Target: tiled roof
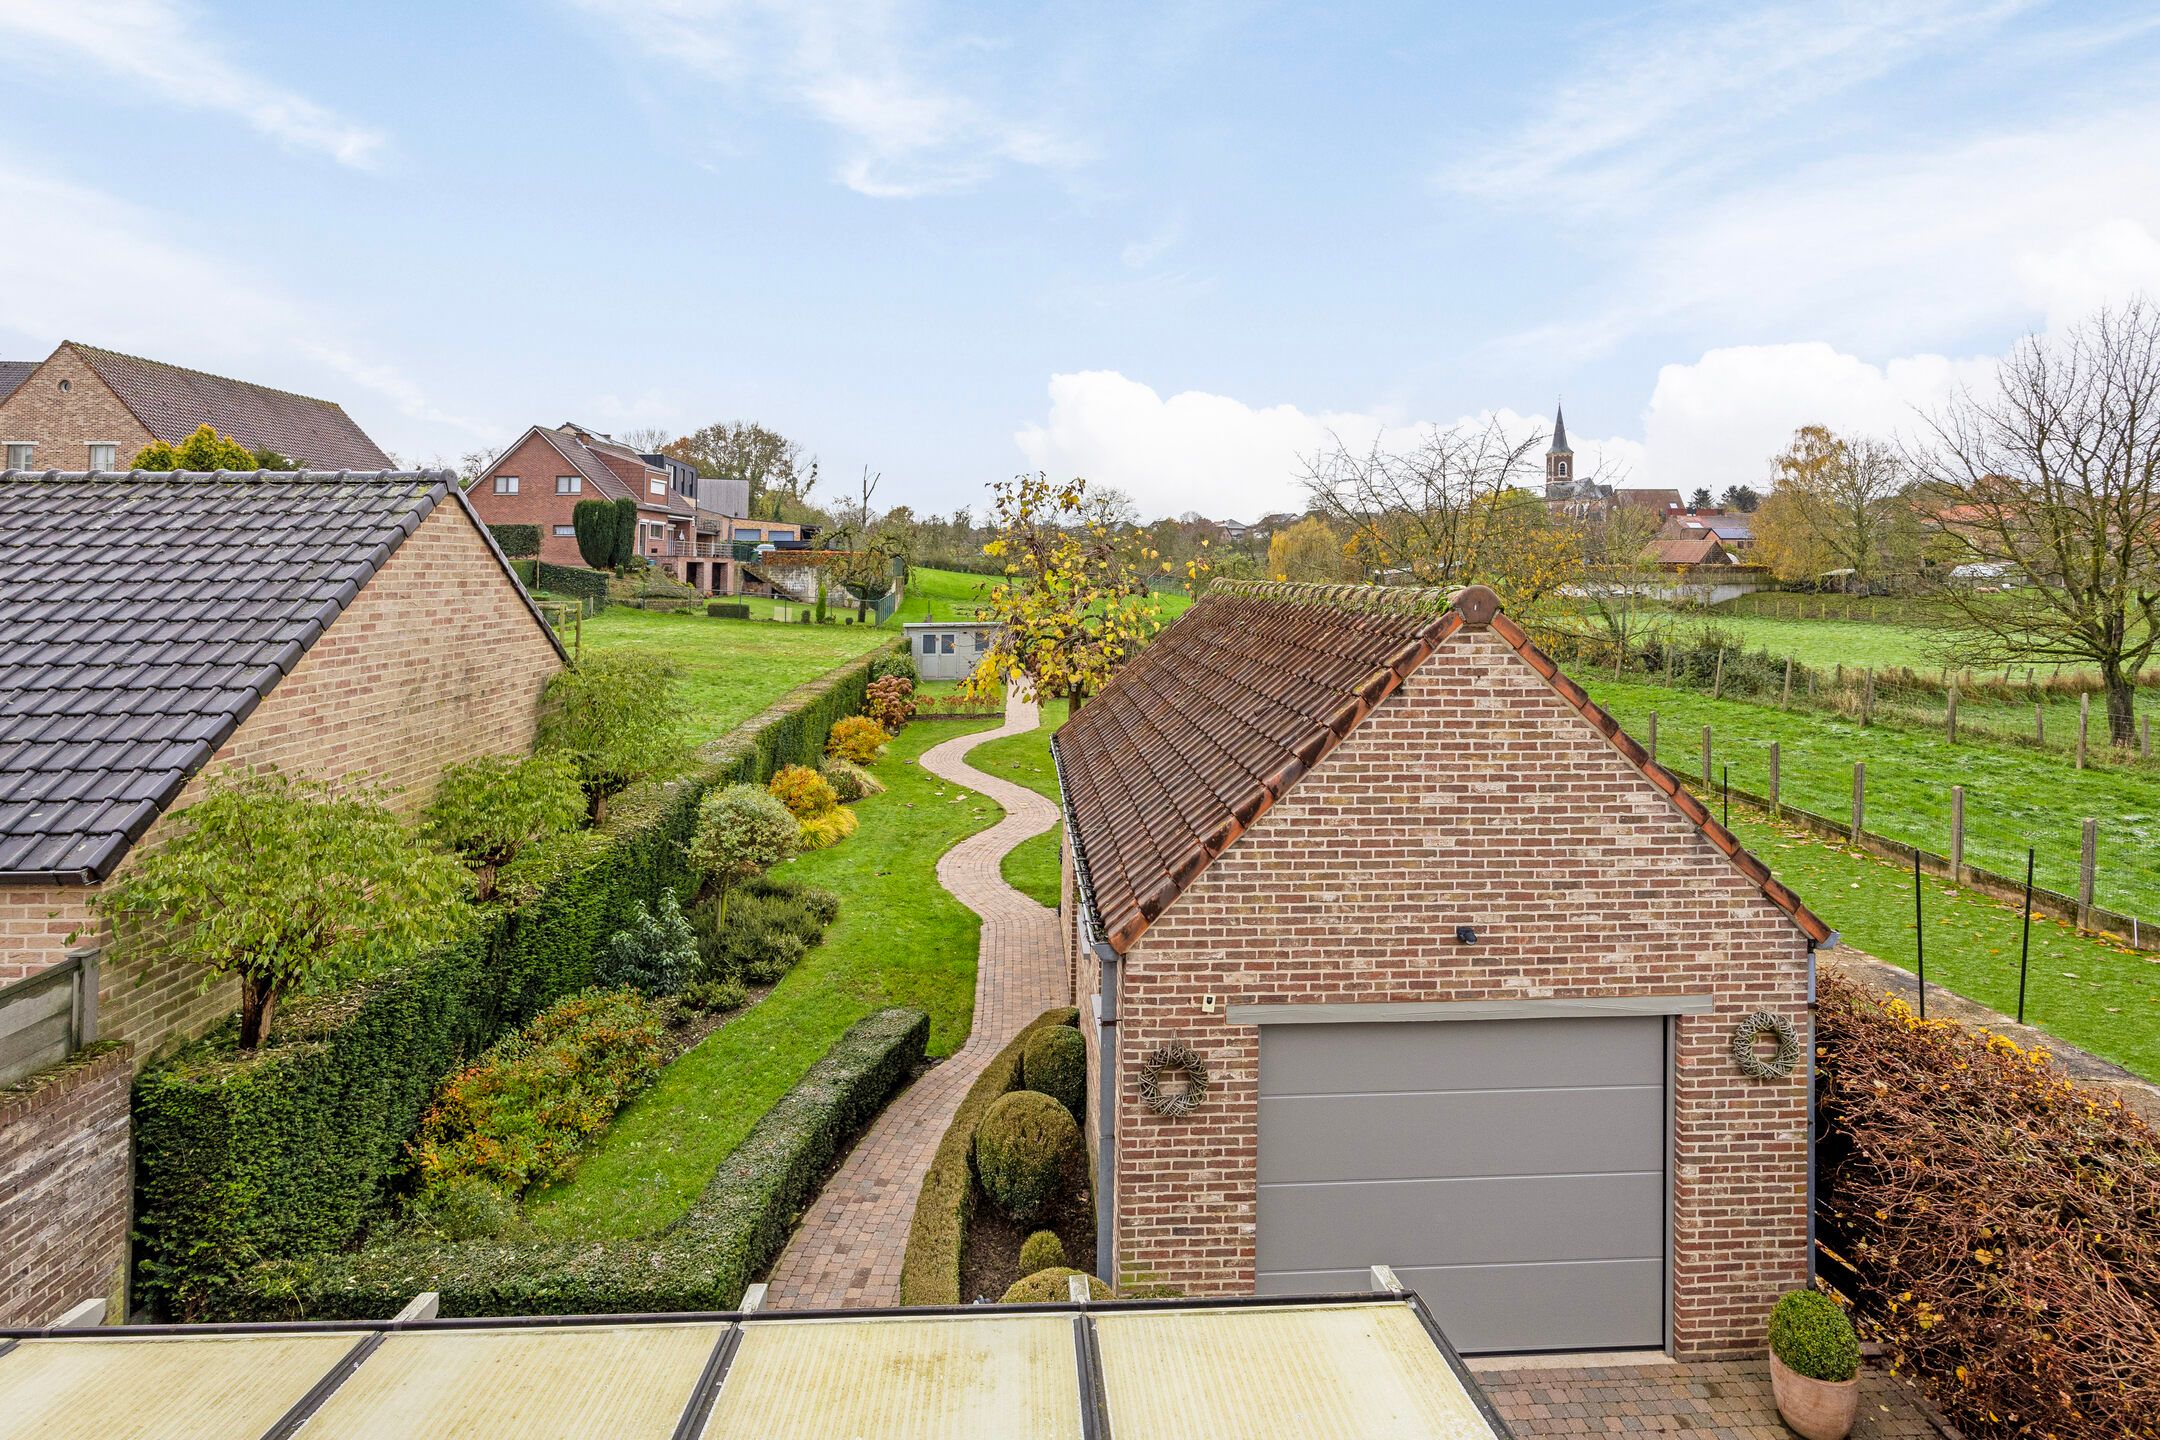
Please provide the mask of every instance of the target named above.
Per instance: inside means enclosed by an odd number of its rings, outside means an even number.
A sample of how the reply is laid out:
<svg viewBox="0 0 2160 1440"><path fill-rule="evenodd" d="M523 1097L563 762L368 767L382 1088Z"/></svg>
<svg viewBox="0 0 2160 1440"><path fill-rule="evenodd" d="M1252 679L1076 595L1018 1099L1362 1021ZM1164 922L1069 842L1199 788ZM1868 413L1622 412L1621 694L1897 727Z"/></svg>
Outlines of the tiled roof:
<svg viewBox="0 0 2160 1440"><path fill-rule="evenodd" d="M0 361L0 401L4 401L22 384L41 362L35 361Z"/></svg>
<svg viewBox="0 0 2160 1440"><path fill-rule="evenodd" d="M92 883L105 875L414 530L456 487L440 472L58 475L0 471L0 758L0 882Z"/></svg>
<svg viewBox="0 0 2160 1440"><path fill-rule="evenodd" d="M1712 533L1692 536L1678 536L1657 539L1651 547L1651 554L1656 563L1671 565L1731 564L1731 557L1723 548L1717 536Z"/></svg>
<svg viewBox="0 0 2160 1440"><path fill-rule="evenodd" d="M381 470L392 461L336 403L68 341L71 347L155 438L178 444L205 423L253 448L268 448L315 469Z"/></svg>
<svg viewBox="0 0 2160 1440"><path fill-rule="evenodd" d="M1121 953L1230 845L1459 629L1489 625L1816 941L1831 933L1662 768L1504 615L1490 589L1474 585L1449 601L1438 591L1219 581L1059 729L1053 743L1085 896L1101 936Z"/></svg>
<svg viewBox="0 0 2160 1440"><path fill-rule="evenodd" d="M632 491L583 441L572 426L554 427L535 426L535 430L550 442L601 497L611 499L634 498Z"/></svg>

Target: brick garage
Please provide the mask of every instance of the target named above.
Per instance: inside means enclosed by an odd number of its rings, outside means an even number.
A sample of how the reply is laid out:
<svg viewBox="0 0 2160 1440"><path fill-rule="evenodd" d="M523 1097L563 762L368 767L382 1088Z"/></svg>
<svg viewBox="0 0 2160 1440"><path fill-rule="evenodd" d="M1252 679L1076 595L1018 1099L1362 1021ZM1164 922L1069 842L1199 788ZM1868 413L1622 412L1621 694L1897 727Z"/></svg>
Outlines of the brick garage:
<svg viewBox="0 0 2160 1440"><path fill-rule="evenodd" d="M103 944L89 900L138 847L153 846L214 771L228 765L267 766L323 779L359 774L396 788L392 804L409 812L425 804L444 765L486 754L526 752L534 739L540 689L564 661L559 646L450 480L437 475L385 472L347 476L22 478L0 482L0 565L22 582L0 607L0 620L19 643L0 688L0 989L62 962L71 947ZM121 1094L134 1067L207 1029L237 1004L232 981L205 987L200 971L149 954L100 965L95 1033L123 1045ZM0 1275L17 1275L27 1254L55 1252L12 1226L0 1231ZM74 1234L101 1235L60 1206L29 1211ZM125 1219L125 1165L106 1201ZM37 1105L58 1105L66 1091L39 1082ZM51 1318L0 1305L0 1323Z"/></svg>
<svg viewBox="0 0 2160 1440"><path fill-rule="evenodd" d="M1079 711L1056 738L1077 878L1070 930L1080 1004L1096 1008L1089 1130L1099 1157L1105 1252L1120 1284L1205 1293L1361 1288L1363 1266L1387 1262L1423 1292L1469 1350L1663 1348L1694 1355L1759 1348L1770 1304L1808 1275L1807 1077L1747 1079L1728 1050L1737 1021L1767 1011L1806 1036L1812 951L1831 934L1544 657L1477 586L1442 613L1435 594L1220 584ZM1199 1054L1211 1084L1192 1114L1162 1115L1142 1100L1141 1073L1152 1052L1175 1042Z"/></svg>

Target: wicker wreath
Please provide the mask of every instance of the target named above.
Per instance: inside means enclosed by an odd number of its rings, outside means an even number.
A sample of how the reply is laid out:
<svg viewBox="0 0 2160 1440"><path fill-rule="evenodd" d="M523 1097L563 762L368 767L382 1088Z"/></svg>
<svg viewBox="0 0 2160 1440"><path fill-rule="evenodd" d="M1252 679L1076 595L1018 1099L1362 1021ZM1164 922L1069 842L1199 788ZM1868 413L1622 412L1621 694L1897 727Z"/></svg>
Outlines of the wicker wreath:
<svg viewBox="0 0 2160 1440"><path fill-rule="evenodd" d="M1200 1054L1182 1041L1173 1041L1158 1047L1146 1057L1139 1070L1139 1086L1142 1099L1153 1112L1166 1116L1183 1116L1195 1110L1204 1098L1210 1082L1207 1066ZM1164 1092L1161 1082L1165 1074L1183 1073L1187 1083L1182 1091Z"/></svg>
<svg viewBox="0 0 2160 1440"><path fill-rule="evenodd" d="M1742 1073L1751 1079L1779 1079L1792 1077L1799 1065L1802 1054L1799 1039L1793 1025L1782 1016L1766 1011L1751 1014L1739 1022L1734 1031L1731 1047L1734 1060ZM1758 1048L1758 1038L1765 1034L1773 1035L1778 1043L1775 1054L1766 1060Z"/></svg>

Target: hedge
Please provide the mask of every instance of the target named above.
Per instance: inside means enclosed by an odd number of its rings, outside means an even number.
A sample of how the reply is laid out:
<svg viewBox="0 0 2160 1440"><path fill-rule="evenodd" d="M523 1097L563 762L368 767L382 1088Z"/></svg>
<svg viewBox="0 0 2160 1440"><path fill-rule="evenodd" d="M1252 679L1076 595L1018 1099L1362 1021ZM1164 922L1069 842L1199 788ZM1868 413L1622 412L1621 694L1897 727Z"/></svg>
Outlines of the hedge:
<svg viewBox="0 0 2160 1440"><path fill-rule="evenodd" d="M750 618L750 606L744 601L709 600L706 605L707 616L718 618L729 618L746 620Z"/></svg>
<svg viewBox="0 0 2160 1440"><path fill-rule="evenodd" d="M406 1166L403 1153L442 1078L465 1059L591 980L593 959L608 938L665 890L687 893L692 883L685 852L705 790L738 780L762 784L781 763L819 756L830 721L859 707L870 657L863 657L803 686L710 746L691 775L634 786L612 800L604 825L547 841L517 861L511 899L477 912L473 932L408 966L321 1000L295 1000L281 1013L278 1037L252 1056L235 1053L230 1025L138 1076L134 1102L139 1294L162 1314L190 1318L218 1312L217 1290L256 1261L350 1248L383 1211Z"/></svg>
<svg viewBox="0 0 2160 1440"><path fill-rule="evenodd" d="M2154 1436L2160 1429L2160 1136L2110 1092L2080 1085L2043 1051L2023 1049L2006 1037L1943 1020L1921 1021L1899 1000L1826 976L1819 990L1818 1024L1825 1081L1820 1145L1825 1273L1852 1297L1861 1339L1880 1342L1899 1371L1915 1377L1933 1404L1966 1436Z"/></svg>
<svg viewBox="0 0 2160 1440"><path fill-rule="evenodd" d="M993 1102L1020 1086L1023 1053L1030 1038L1041 1028L1077 1025L1078 1010L1067 1008L1049 1010L1025 1027L989 1061L961 1103L934 1156L918 1196L900 1277L900 1303L907 1306L960 1304L961 1266L967 1225L972 1217L975 1189L971 1165L974 1134L981 1117Z"/></svg>
<svg viewBox="0 0 2160 1440"><path fill-rule="evenodd" d="M444 1244L406 1239L358 1252L263 1264L231 1292L226 1314L245 1319L388 1317L421 1291L437 1291L444 1315L604 1314L726 1310L737 1305L746 1286L778 1257L804 1208L851 1140L913 1075L925 1056L930 1021L921 1011L887 1009L856 1023L762 1119L719 1167L690 1211L656 1235L608 1242L538 1240L521 1236Z"/></svg>
<svg viewBox="0 0 2160 1440"><path fill-rule="evenodd" d="M488 524L487 529L506 557L515 559L537 555L541 542L541 527L536 524Z"/></svg>
<svg viewBox="0 0 2160 1440"><path fill-rule="evenodd" d="M595 612L605 608L608 602L607 586L610 577L605 572L539 561L534 566L534 587L540 590L586 600Z"/></svg>

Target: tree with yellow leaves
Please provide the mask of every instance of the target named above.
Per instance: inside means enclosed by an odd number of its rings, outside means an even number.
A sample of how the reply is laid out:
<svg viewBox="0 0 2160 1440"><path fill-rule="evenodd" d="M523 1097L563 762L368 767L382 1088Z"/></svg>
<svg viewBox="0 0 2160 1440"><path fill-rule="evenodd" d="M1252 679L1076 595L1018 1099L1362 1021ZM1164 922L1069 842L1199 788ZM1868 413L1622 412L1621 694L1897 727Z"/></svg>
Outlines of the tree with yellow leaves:
<svg viewBox="0 0 2160 1440"><path fill-rule="evenodd" d="M1120 527L1096 502L1083 478L1055 483L1039 472L993 485L993 538L982 547L985 555L1002 563L1004 578L990 587L978 617L1003 627L969 680L970 693L994 697L1015 681L1040 698L1070 698L1076 705L1103 686L1119 666L1163 626L1159 605L1147 582L1152 575L1176 575L1192 590L1204 582L1209 567L1203 558L1186 561L1182 567L1162 558L1147 532Z"/></svg>
<svg viewBox="0 0 2160 1440"><path fill-rule="evenodd" d="M1339 582L1359 578L1356 567L1346 555L1342 541L1326 521L1316 517L1308 517L1274 534L1268 542L1267 577L1277 581Z"/></svg>

